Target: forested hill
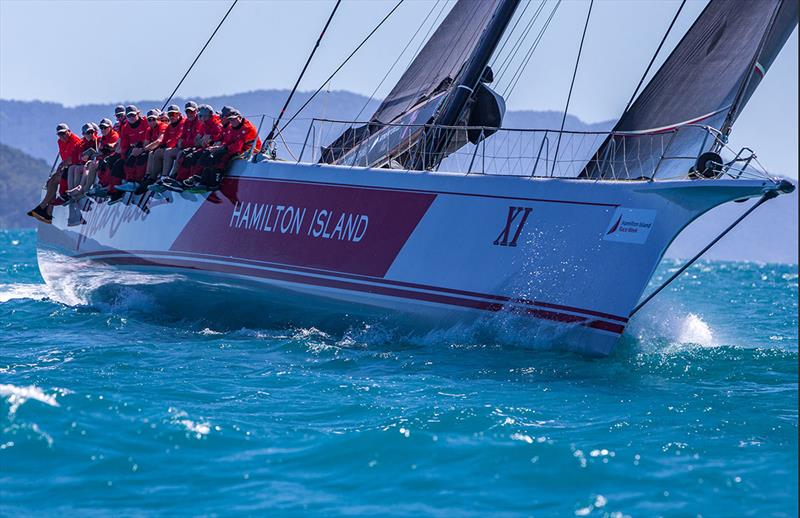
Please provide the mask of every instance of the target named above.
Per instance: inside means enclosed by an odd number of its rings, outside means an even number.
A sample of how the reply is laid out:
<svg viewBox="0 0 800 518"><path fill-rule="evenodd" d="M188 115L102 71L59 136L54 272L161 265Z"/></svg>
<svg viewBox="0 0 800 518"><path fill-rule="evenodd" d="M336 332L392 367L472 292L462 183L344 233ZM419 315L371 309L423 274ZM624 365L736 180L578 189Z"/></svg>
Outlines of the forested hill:
<svg viewBox="0 0 800 518"><path fill-rule="evenodd" d="M34 206L41 196L41 189L48 176L51 167L45 161L33 157L19 150L0 143L0 228L30 227L35 222L24 214Z"/></svg>

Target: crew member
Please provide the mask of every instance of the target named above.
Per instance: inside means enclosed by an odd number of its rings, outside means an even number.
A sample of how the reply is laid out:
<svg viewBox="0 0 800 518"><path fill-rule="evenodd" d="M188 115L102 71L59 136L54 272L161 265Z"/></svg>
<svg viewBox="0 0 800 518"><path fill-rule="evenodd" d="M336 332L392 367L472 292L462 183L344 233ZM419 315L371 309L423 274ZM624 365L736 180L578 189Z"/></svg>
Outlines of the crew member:
<svg viewBox="0 0 800 518"><path fill-rule="evenodd" d="M59 155L61 162L54 172L48 179L46 183L46 193L41 202L26 214L44 223L52 223L52 205L56 200L57 193L60 187L62 192L66 190L67 184L67 179L69 167L75 165L76 160L80 153L80 148L81 138L71 132L66 123L59 123L56 129L58 140Z"/></svg>
<svg viewBox="0 0 800 518"><path fill-rule="evenodd" d="M176 180L181 181L185 180L194 175L199 175L203 166L199 165L198 160L203 150L221 141L222 125L220 117L214 113L213 108L208 105L202 105L197 110L199 122L193 148L189 151L182 154Z"/></svg>
<svg viewBox="0 0 800 518"><path fill-rule="evenodd" d="M184 183L187 188L197 187L201 185L210 189L217 189L230 160L235 157L248 153L252 148L256 153L260 151L261 143L256 127L235 109L231 107L226 118L227 124L223 131L220 143L212 145L203 151L198 161L199 165L203 167L201 175L192 177Z"/></svg>
<svg viewBox="0 0 800 518"><path fill-rule="evenodd" d="M88 174L88 169L96 164L96 159L100 156L98 132L93 123L87 123L82 126L82 138L80 144L78 164L74 165L69 168L68 179L68 190L66 192L72 199L78 199L84 195L85 191L84 182Z"/></svg>
<svg viewBox="0 0 800 518"><path fill-rule="evenodd" d="M161 120L161 110L153 109L147 112L147 123L149 127L144 148L148 154L146 170L146 178L150 183L161 171L164 153L164 140L165 134L168 124Z"/></svg>
<svg viewBox="0 0 800 518"><path fill-rule="evenodd" d="M114 162L119 159L119 155L116 151L119 139L119 133L113 129L112 121L104 117L99 124L100 136L97 146L97 152L94 156L86 165L82 181L80 185L68 192L71 196L116 194L115 186L120 183L121 179L115 177L110 174L110 169ZM99 188L93 188L96 177L99 182Z"/></svg>
<svg viewBox="0 0 800 518"><path fill-rule="evenodd" d="M161 175L165 177L169 176L173 166L181 151L180 143L186 119L181 113L178 105L170 105L166 113L169 119L169 123L165 130L163 142L164 149L163 156L163 163Z"/></svg>
<svg viewBox="0 0 800 518"><path fill-rule="evenodd" d="M120 132L122 127L126 121L125 110L125 106L119 105L115 107L114 115L117 122L113 125L113 129L118 133Z"/></svg>
<svg viewBox="0 0 800 518"><path fill-rule="evenodd" d="M150 128L149 124L142 118L140 112L136 106L130 104L126 109L126 122L122 127L120 134L120 153L123 160L116 162L111 172L120 178L124 178L125 182L119 185L117 190L131 192L138 189L145 176L147 160L147 154L144 149Z"/></svg>

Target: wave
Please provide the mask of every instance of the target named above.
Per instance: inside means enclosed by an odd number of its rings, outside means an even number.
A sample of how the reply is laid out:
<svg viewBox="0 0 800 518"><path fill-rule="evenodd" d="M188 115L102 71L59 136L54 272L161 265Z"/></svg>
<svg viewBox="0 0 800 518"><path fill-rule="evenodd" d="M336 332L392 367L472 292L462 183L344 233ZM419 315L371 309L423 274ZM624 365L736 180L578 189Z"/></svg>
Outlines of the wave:
<svg viewBox="0 0 800 518"><path fill-rule="evenodd" d="M0 303L4 303L17 299L27 299L36 300L51 299L52 293L47 285L39 283L13 283L11 284L0 284Z"/></svg>
<svg viewBox="0 0 800 518"><path fill-rule="evenodd" d="M60 406L57 400L57 395L64 395L71 392L64 388L53 394L48 394L38 387L33 385L21 387L10 384L0 384L0 397L4 397L9 405L9 416L13 416L19 408L29 400L34 400L52 407L58 407Z"/></svg>

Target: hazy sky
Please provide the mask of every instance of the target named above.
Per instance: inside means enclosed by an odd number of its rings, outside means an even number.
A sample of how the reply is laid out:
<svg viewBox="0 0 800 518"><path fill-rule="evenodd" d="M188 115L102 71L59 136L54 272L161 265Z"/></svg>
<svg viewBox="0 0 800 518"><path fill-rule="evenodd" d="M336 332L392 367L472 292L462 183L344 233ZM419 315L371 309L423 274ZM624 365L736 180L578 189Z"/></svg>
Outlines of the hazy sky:
<svg viewBox="0 0 800 518"><path fill-rule="evenodd" d="M0 0L0 97L7 99L59 101L67 105L167 97L228 7L229 1L67 1ZM187 96L205 96L291 86L334 4L333 0L260 1L241 0L178 93ZM679 0L597 0L593 10L570 112L589 122L614 119L619 116L677 8ZM776 172L797 178L798 104L798 47L796 30L734 128L732 143L756 148L763 163ZM332 90L343 89L370 96L397 57L401 59L375 95L384 96L407 65L439 13L443 16L451 6L431 0L407 0L329 85ZM565 0L507 103L509 109L563 110L588 0ZM344 0L300 88L313 91L397 2L377 0ZM705 1L688 1L665 49L669 51L704 7ZM403 56L401 52L430 11L431 15ZM539 1L532 2L527 13L533 13Z"/></svg>

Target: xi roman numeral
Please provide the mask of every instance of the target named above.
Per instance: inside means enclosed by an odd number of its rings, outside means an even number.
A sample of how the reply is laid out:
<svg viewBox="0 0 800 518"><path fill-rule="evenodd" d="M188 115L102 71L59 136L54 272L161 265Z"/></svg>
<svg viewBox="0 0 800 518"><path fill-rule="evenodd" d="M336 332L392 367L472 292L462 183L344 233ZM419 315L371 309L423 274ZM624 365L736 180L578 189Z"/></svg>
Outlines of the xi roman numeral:
<svg viewBox="0 0 800 518"><path fill-rule="evenodd" d="M507 218L505 226L493 243L495 245L517 247L517 241L521 233L529 215L532 209L528 207L517 207L509 206L508 211ZM516 229L510 242L508 239L513 225L520 215L522 216L516 226Z"/></svg>

